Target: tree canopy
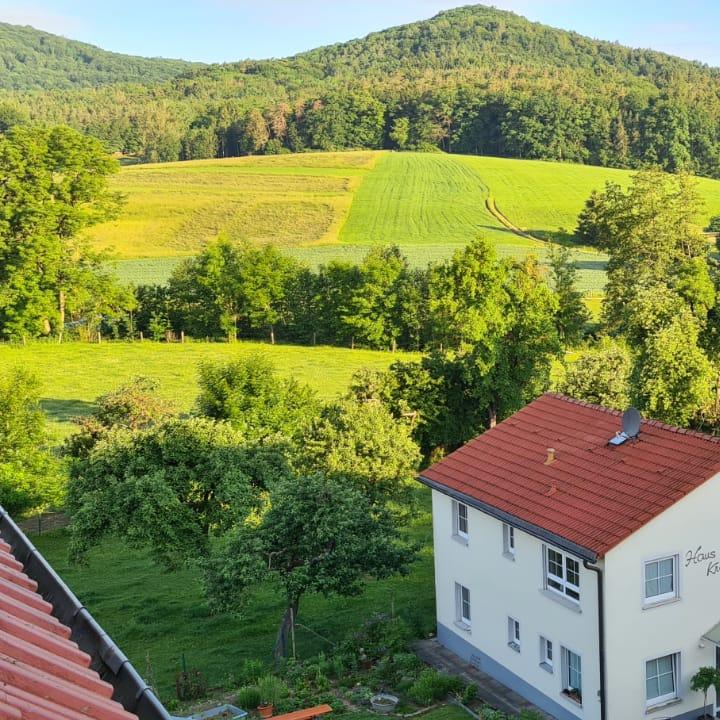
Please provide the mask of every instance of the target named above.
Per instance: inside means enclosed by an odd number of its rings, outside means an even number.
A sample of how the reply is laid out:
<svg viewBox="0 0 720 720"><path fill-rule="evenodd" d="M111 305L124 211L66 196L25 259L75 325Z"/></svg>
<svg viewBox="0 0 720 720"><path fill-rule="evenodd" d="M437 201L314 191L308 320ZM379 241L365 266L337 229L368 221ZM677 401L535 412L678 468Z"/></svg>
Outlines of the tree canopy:
<svg viewBox="0 0 720 720"><path fill-rule="evenodd" d="M100 142L66 127L15 126L0 136L0 173L4 180L0 189L0 334L6 338L33 337L54 332L62 339L67 313L78 319L132 305L134 301L130 294L119 291L109 274L102 269L100 256L91 250L81 231L113 216L119 206L119 197L107 189L107 177L117 170L117 162L110 157Z"/></svg>

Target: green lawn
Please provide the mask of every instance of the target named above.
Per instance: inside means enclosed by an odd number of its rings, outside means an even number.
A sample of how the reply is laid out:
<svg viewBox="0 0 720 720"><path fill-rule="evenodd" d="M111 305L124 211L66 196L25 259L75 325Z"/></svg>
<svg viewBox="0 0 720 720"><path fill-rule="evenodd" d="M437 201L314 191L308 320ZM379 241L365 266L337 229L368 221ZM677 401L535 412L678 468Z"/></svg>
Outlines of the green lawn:
<svg viewBox="0 0 720 720"><path fill-rule="evenodd" d="M81 343L38 343L27 345L0 345L0 368L21 367L35 374L41 382L42 403L51 420L51 428L59 438L71 430L70 418L88 412L95 398L138 374L159 380L161 394L173 403L178 411L189 411L197 394L197 365L203 361L220 361L260 353L270 359L279 371L310 384L323 398L330 398L344 392L353 373L362 367L385 368L402 355L385 352L324 347L309 347L243 342L232 344L195 342L182 344L116 342L99 344Z"/></svg>
<svg viewBox="0 0 720 720"><path fill-rule="evenodd" d="M276 630L284 610L281 597L270 588L258 587L242 618L210 614L201 591L199 572L192 570L166 572L154 565L147 553L130 550L116 542L108 541L91 553L89 567L76 567L67 561L67 537L63 532L33 537L33 542L144 676L154 680L164 700L172 697L175 674L180 670L183 654L189 667L198 667L215 687L237 672L240 663L247 658L259 658L270 663ZM309 596L301 602L296 639L298 655L309 656L330 649L371 614L377 612L396 613L407 619L418 632L427 633L434 629L434 589L431 545L432 537L428 498L424 489L418 489L424 496L424 511L410 530L413 539L421 544L423 549L409 576L370 583L362 597L328 599L321 596Z"/></svg>

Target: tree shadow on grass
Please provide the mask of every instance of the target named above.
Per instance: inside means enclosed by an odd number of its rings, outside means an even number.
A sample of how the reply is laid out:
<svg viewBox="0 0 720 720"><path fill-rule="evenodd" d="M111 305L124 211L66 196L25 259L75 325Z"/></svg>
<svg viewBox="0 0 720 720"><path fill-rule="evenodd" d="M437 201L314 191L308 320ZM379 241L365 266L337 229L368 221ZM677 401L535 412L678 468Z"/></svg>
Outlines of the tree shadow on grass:
<svg viewBox="0 0 720 720"><path fill-rule="evenodd" d="M47 415L56 421L61 422L70 422L74 417L88 415L95 407L94 403L75 399L66 399L44 398L40 403L43 410Z"/></svg>

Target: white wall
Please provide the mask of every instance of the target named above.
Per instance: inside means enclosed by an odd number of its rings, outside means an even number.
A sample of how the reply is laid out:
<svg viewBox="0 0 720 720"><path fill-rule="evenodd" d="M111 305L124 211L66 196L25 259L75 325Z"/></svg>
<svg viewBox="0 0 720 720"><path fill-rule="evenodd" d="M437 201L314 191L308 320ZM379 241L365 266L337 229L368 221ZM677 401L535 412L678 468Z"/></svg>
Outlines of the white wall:
<svg viewBox="0 0 720 720"><path fill-rule="evenodd" d="M681 651L680 692L684 701L649 716L676 716L701 708L702 695L689 690L690 679L700 666L715 664L715 648L705 640L705 648L699 647L702 635L720 621L720 566L710 566L712 559L686 565L686 554L702 546L705 553L714 551L720 562L720 476L716 476L646 525L606 555L607 679L609 718L642 718L646 716L645 693L645 660ZM679 600L643 610L643 589L644 561L661 556L679 554Z"/></svg>
<svg viewBox="0 0 720 720"><path fill-rule="evenodd" d="M590 720L600 718L597 625L597 590L595 574L581 567L581 612L569 608L543 594L542 541L519 530L515 530L516 555L514 561L504 558L502 522L469 507L469 540L466 547L453 538L452 500L438 491L432 491L437 607L438 623L445 626L537 689L572 715ZM583 708L561 694L560 648L562 644L582 657L583 681ZM472 620L471 632L455 627L455 581L471 590ZM555 672L550 674L540 667L540 634L554 642ZM507 645L507 616L515 617L521 623L521 652L517 653ZM607 717L621 720L621 716L611 714Z"/></svg>

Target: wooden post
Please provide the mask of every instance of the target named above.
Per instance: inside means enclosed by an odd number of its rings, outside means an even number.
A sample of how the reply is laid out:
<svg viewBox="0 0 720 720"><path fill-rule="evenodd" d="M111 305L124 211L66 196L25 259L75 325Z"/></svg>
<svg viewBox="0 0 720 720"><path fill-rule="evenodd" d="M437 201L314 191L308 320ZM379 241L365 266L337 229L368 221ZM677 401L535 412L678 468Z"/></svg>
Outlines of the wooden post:
<svg viewBox="0 0 720 720"><path fill-rule="evenodd" d="M181 340L180 339L181 344L183 344L185 340L184 330L181 330L180 336Z"/></svg>
<svg viewBox="0 0 720 720"><path fill-rule="evenodd" d="M293 659L296 659L295 631L294 612L292 607L290 608L291 620L291 637L292 643Z"/></svg>

